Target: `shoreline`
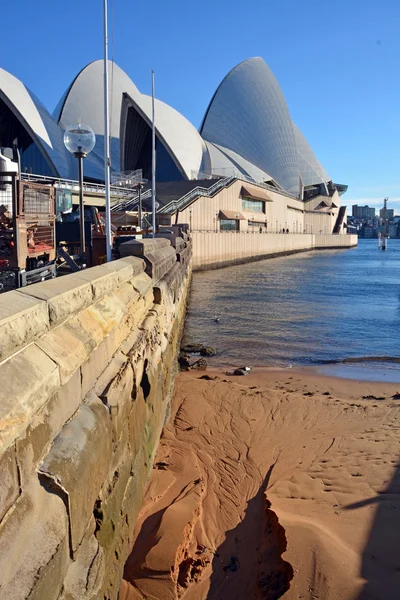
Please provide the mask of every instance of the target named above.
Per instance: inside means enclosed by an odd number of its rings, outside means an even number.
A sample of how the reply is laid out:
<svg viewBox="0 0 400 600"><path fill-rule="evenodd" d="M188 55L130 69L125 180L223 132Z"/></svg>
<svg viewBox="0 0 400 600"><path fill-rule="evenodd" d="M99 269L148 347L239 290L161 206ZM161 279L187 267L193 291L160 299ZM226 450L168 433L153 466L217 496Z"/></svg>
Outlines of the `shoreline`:
<svg viewBox="0 0 400 600"><path fill-rule="evenodd" d="M297 600L302 597L324 600L396 599L400 585L400 550L397 538L400 526L399 409L396 384L350 380L291 369L256 368L246 377L226 375L221 368L210 368L205 371L181 372L178 377L169 422L164 428L144 504L138 518L133 549L126 565L120 600L156 599L213 600L276 599Z"/></svg>
<svg viewBox="0 0 400 600"><path fill-rule="evenodd" d="M396 357L387 357L379 359L381 357L361 357L363 358L346 359L334 361L328 361L323 363L310 365L296 365L283 367L271 366L251 366L251 373L255 374L266 373L292 373L302 376L324 377L335 379L346 380L354 382L367 382L381 384L387 383L400 386L400 358ZM226 364L211 364L207 365L207 372L222 372L226 375L232 375L234 369L238 366ZM398 369L389 370L384 363L399 365ZM192 354L194 358L200 358L200 354ZM196 369L188 371L196 374Z"/></svg>

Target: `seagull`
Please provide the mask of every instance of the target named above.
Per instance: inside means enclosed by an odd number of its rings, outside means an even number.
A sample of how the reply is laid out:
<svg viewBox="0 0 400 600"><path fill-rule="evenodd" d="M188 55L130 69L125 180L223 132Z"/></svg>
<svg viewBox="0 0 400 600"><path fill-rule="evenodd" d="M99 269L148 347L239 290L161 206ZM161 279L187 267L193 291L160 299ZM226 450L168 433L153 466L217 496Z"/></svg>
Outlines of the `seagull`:
<svg viewBox="0 0 400 600"><path fill-rule="evenodd" d="M216 316L214 316L214 320L217 324L218 323L220 322L220 318Z"/></svg>

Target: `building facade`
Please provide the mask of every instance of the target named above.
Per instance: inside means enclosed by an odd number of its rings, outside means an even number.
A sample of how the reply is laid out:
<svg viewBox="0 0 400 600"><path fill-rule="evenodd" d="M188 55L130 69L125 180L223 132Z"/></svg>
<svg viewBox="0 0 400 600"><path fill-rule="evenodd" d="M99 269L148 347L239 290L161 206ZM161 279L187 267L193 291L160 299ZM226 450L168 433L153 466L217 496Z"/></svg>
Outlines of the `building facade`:
<svg viewBox="0 0 400 600"><path fill-rule="evenodd" d="M209 207L200 198L230 198L235 189L236 199L232 205L212 208L213 216L207 222L207 228L215 221L221 231L250 229L254 230L304 232L311 229L318 232L341 233L345 222L341 199L348 186L334 183L317 159L300 129L293 123L285 98L275 77L262 58L256 57L244 61L231 70L218 87L207 108L199 130L177 111L160 100L155 100L155 125L157 162L156 183L195 183L191 188L202 187L195 182L215 181L217 189L214 196L195 194L205 213L209 215ZM39 175L76 179L76 163L63 145L63 135L66 128L79 120L91 126L96 134L96 145L85 161L85 179L95 183L104 180L103 62L97 60L83 68L68 87L51 115L31 91L13 76L0 69L0 148L11 148L22 171ZM110 91L110 108L111 171L114 175L140 170L145 179L151 179L151 97L141 93L127 75L115 63L110 63L112 87ZM178 212L184 212L192 203L177 195L170 203L162 201L157 187L157 200L163 215L174 214L173 207L179 205ZM203 227L204 214L197 225Z"/></svg>

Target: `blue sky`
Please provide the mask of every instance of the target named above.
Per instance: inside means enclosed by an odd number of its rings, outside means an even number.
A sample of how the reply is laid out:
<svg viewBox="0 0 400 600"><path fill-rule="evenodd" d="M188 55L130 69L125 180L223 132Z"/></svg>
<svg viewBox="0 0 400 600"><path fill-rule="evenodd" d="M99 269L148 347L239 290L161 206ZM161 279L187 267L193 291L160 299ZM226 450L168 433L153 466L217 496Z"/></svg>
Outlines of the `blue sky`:
<svg viewBox="0 0 400 600"><path fill-rule="evenodd" d="M204 0L201 4L178 0L160 1L109 0L110 24L110 55L127 73L142 92L151 93L151 67L156 70L156 96L180 111L198 128L212 94L226 73L239 62L253 56L262 56L274 72L283 90L293 119L302 130L320 161L334 180L349 185L349 190L343 199L347 204L362 203L381 205L383 196L389 196L389 206L400 208L400 119L399 115L400 99L400 3L395 0L314 0L269 2L265 0ZM102 0L15 0L2 6L2 35L0 65L23 81L51 111L67 86L84 65L103 56L102 25Z"/></svg>

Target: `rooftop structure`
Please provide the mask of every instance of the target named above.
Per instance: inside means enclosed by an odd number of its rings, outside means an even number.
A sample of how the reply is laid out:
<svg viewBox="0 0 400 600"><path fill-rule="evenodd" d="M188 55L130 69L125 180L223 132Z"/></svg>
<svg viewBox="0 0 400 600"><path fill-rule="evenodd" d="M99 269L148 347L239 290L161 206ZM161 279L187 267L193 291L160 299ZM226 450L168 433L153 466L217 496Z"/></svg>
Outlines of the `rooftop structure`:
<svg viewBox="0 0 400 600"><path fill-rule="evenodd" d="M217 89L206 111L199 131L181 114L160 100L156 100L155 117L157 159L157 181L174 182L226 177L243 177L254 182L266 184L290 197L308 198L319 195L332 195L332 190L344 193L346 186L334 184L315 156L304 136L293 122L283 94L275 77L262 58L252 58L241 63L229 72ZM64 147L63 133L67 126L80 119L92 127L96 135L96 147L86 160L85 175L87 180L97 182L104 181L103 154L104 144L103 99L103 61L95 61L85 67L67 88L52 115L22 83L6 71L0 69L0 147L11 147L19 158L22 171L48 176L76 179L76 165ZM150 179L151 163L151 98L141 93L128 76L114 63L110 63L111 85L110 100L111 167L113 174L141 169L144 178Z"/></svg>

